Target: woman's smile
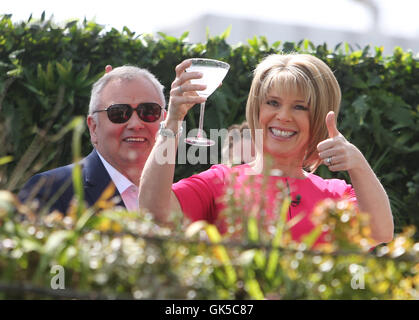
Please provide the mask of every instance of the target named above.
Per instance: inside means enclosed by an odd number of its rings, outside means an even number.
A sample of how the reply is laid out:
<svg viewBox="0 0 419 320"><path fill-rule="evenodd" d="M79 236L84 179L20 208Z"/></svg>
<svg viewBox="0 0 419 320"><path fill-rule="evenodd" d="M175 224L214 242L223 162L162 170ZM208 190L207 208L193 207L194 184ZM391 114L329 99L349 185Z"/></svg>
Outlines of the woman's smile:
<svg viewBox="0 0 419 320"><path fill-rule="evenodd" d="M294 130L280 128L278 127L269 127L269 131L274 139L277 139L285 141L289 140L293 137L298 134L298 132Z"/></svg>

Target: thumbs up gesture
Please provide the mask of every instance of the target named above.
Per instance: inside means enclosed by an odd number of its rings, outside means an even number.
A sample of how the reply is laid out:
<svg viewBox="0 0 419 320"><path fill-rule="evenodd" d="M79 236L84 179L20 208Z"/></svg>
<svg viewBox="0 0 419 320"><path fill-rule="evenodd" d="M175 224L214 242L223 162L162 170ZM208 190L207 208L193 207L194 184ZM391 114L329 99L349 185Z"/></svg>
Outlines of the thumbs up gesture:
<svg viewBox="0 0 419 320"><path fill-rule="evenodd" d="M327 115L325 120L328 131L329 138L321 142L317 145L317 149L320 158L323 162L332 171L349 171L361 166L365 159L360 151L352 144L348 142L345 138L338 130L336 124L336 117L334 112L330 111Z"/></svg>

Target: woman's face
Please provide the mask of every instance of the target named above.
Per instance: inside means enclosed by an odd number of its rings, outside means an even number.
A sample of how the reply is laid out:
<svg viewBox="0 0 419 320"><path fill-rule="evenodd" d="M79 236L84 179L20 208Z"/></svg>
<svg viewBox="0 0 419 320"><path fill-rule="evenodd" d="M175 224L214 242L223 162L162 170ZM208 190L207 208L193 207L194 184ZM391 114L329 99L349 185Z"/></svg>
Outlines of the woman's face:
<svg viewBox="0 0 419 320"><path fill-rule="evenodd" d="M299 161L303 160L307 149L310 136L309 106L305 101L303 97L298 94L283 94L278 90L271 89L260 107L259 118L259 122L263 131L264 140L263 141L264 152L267 152L275 157L286 157L293 160Z"/></svg>

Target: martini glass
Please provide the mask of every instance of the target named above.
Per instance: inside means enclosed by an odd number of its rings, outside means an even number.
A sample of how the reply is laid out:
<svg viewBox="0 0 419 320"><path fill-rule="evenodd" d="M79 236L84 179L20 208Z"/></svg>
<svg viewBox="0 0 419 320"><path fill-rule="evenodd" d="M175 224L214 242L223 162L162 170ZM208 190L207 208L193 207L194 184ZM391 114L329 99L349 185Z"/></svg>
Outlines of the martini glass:
<svg viewBox="0 0 419 320"><path fill-rule="evenodd" d="M185 70L188 72L199 72L203 74L203 77L199 79L192 79L191 84L203 84L207 86L205 90L197 91L197 94L202 97L209 97L219 86L226 75L231 65L221 61L211 59L197 58L191 59L192 63L190 67ZM205 102L202 102L200 108L199 126L197 136L193 137L189 137L185 139L185 142L192 145L201 146L211 146L215 144L214 141L203 137L203 123L205 108Z"/></svg>

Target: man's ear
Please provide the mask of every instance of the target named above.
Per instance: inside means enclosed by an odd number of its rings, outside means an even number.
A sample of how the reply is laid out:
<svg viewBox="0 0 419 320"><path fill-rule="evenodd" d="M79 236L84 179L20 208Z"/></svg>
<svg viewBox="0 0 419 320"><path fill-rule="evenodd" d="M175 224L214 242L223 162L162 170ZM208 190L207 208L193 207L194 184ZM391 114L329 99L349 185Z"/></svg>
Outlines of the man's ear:
<svg viewBox="0 0 419 320"><path fill-rule="evenodd" d="M95 116L89 114L86 120L88 128L89 128L90 138L93 145L96 146L98 141L96 132L97 126L97 119L95 119Z"/></svg>

